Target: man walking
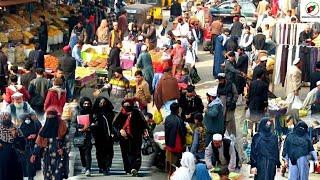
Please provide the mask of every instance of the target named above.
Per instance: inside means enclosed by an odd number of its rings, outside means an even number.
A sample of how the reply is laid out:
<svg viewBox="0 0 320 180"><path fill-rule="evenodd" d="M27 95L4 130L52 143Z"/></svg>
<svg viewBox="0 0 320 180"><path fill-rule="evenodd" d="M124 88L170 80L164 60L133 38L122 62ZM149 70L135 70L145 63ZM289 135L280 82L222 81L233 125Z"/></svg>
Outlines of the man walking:
<svg viewBox="0 0 320 180"><path fill-rule="evenodd" d="M63 49L64 53L65 53L63 57L60 58L59 65L59 70L60 68L63 72L64 77L65 79L65 83L67 94L67 99L69 102L72 101L73 97L74 90L75 84L75 78L76 60L70 55L71 50L70 46L65 46Z"/></svg>
<svg viewBox="0 0 320 180"><path fill-rule="evenodd" d="M204 111L205 112L204 119L204 124L206 128L206 137L205 142L206 140L206 147L212 140L212 136L217 133L223 134L224 128L224 114L223 116L224 108L222 102L218 97L218 96L217 92L218 88L217 86L207 91L207 96L208 104Z"/></svg>

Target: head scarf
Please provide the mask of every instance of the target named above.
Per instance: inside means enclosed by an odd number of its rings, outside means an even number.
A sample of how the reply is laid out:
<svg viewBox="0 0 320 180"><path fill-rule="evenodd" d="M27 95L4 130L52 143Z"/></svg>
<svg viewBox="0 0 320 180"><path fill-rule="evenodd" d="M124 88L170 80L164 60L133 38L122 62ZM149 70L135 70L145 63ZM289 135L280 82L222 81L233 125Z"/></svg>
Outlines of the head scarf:
<svg viewBox="0 0 320 180"><path fill-rule="evenodd" d="M272 133L272 128L271 124L269 125L267 125L268 121L270 121L270 119L269 117L265 117L260 120L259 128L258 132L259 132L257 141L257 146L253 148L257 148L256 151L260 155L262 155L269 159L272 159L276 161L279 161L278 141L277 137Z"/></svg>
<svg viewBox="0 0 320 180"><path fill-rule="evenodd" d="M93 107L91 99L87 97L82 97L80 100L79 106L80 108L80 113L81 115L92 114L92 105ZM85 102L88 101L91 105L91 106L87 108L83 106L84 102Z"/></svg>
<svg viewBox="0 0 320 180"><path fill-rule="evenodd" d="M95 113L103 111L106 112L112 112L114 108L112 104L106 97L100 96L98 97L97 97L95 101L93 106L93 110ZM104 107L100 107L99 104L102 99L104 99L106 103Z"/></svg>
<svg viewBox="0 0 320 180"><path fill-rule="evenodd" d="M51 109L46 112L46 121L44 125L39 134L41 137L46 138L53 138L58 137L59 123L59 118L58 113L55 109Z"/></svg>
<svg viewBox="0 0 320 180"><path fill-rule="evenodd" d="M296 164L298 159L301 157L308 155L310 152L314 150L312 143L307 134L308 132L308 127L306 123L302 121L299 121L295 127L292 133L288 135L285 141L283 155L288 155L289 159L294 166Z"/></svg>
<svg viewBox="0 0 320 180"><path fill-rule="evenodd" d="M189 152L184 152L182 156L182 158L180 162L181 166L176 170L170 179L173 180L191 180L194 172L195 170L195 159L193 154Z"/></svg>
<svg viewBox="0 0 320 180"><path fill-rule="evenodd" d="M195 171L194 176L196 180L211 180L211 178L208 172L207 168L205 164L200 163L196 165L196 167Z"/></svg>
<svg viewBox="0 0 320 180"><path fill-rule="evenodd" d="M11 117L9 113L0 113L0 140L3 142L12 143L14 142L14 138L9 130L13 125L13 123L11 121ZM8 122L9 123L4 123L4 122Z"/></svg>

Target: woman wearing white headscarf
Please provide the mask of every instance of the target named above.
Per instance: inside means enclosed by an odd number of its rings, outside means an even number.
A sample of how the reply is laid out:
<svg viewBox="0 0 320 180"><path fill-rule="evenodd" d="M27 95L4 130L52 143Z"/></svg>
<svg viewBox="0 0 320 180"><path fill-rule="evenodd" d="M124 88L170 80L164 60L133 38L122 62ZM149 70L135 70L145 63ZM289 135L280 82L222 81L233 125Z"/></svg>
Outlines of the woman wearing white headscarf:
<svg viewBox="0 0 320 180"><path fill-rule="evenodd" d="M185 152L184 154L183 152L182 158L180 162L181 166L176 170L170 178L170 180L191 180L193 176L195 169L195 159L193 154L189 152Z"/></svg>

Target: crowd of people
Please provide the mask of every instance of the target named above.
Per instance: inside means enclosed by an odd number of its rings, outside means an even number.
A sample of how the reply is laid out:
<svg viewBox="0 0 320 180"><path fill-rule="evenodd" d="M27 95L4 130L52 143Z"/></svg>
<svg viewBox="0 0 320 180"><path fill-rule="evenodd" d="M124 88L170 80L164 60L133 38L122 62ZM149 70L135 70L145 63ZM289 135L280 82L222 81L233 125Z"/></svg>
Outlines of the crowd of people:
<svg viewBox="0 0 320 180"><path fill-rule="evenodd" d="M268 90L272 81L266 66L268 57L275 54L276 43L272 41L272 29L277 21L284 21L294 23L299 20L291 9L284 15L280 13L275 16L273 7L265 0L259 1L257 10L258 20L256 24L244 24L240 22L241 6L234 0L233 22L230 28L224 28L223 18L211 19L204 14L205 3L199 6L191 6L192 12L187 8L182 8L180 3L176 0L171 5L172 28L165 20L158 29L149 16L143 24L128 22L127 13L122 7L123 1L116 1L114 6L89 4L75 11L70 12L69 25L70 40L62 50L63 52L53 78L48 79L44 67L44 56L47 52L47 23L45 17L41 16L41 25L39 29L39 42L29 56L21 73L17 65L9 64L0 44L0 86L2 94L2 106L0 118L0 179L34 179L37 171L42 169L45 179L66 179L69 173L69 153L73 147L79 149L83 174L91 176L93 144L96 150L99 172L109 176L114 154L113 144L119 142L121 150L125 173L137 177L142 163L141 149L144 138L151 138L155 122L152 114L160 114L165 133L165 161L168 178L174 180L211 179L209 172L214 169L222 180L228 179L229 172L237 172L241 167L242 155L235 140L239 135L235 114L237 108L243 105L250 110L249 127L252 131L249 135L252 139L250 157L251 173L258 179L274 179L277 169L282 166L289 168L289 179L309 179L309 155L319 167L317 154L308 135L308 125L302 121L297 122L291 133L287 135L280 152L279 139L273 132L273 119L267 116L268 98L273 94ZM101 88L94 92L95 98L75 95L75 69L80 66L87 66L81 56L81 50L84 44L107 45L111 48L107 61L108 79ZM195 84L200 81L195 65L198 60L198 45L202 42L205 28L211 33L211 47L210 51L213 55L213 78L217 80L217 84L210 88L206 94L207 103L197 94ZM134 65L138 70L134 72L136 86L132 89L129 80L124 76L120 58L123 39L134 41L136 48ZM296 59L286 77L287 100L298 96L301 85L300 59ZM312 113L319 113L320 74L320 62L316 64L317 71L312 75L311 90L303 106L312 108ZM71 123L62 119L65 103L78 101L77 118L86 117L87 123L75 122L76 134L70 134ZM162 49L166 61L155 68L149 50ZM300 35L300 43L309 43L313 37L313 32L308 25ZM250 78L248 68L254 70ZM102 95L107 90L109 97ZM38 119L44 116L45 122ZM74 1L68 1L72 6Z"/></svg>

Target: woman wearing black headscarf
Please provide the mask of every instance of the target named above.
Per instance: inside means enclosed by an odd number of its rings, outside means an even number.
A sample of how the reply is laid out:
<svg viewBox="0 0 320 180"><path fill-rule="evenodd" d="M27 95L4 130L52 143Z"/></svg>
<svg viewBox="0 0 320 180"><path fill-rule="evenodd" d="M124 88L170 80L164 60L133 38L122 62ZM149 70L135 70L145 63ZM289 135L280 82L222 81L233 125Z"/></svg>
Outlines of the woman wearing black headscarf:
<svg viewBox="0 0 320 180"><path fill-rule="evenodd" d="M80 155L82 166L83 167L82 172L85 173L86 176L90 176L90 172L92 160L91 149L92 151L91 132L89 127L85 127L82 125L79 124L77 125L76 134L81 133L85 136L84 146L79 147ZM80 99L79 108L79 115L89 115L90 121L90 125L93 121L93 116L92 105L92 101L87 97L83 97Z"/></svg>
<svg viewBox="0 0 320 180"><path fill-rule="evenodd" d="M272 133L272 122L267 116L261 119L259 126L259 132L253 136L251 147L251 154L250 158L252 173L255 174L255 180L274 180L276 173L276 167L280 168L279 152L278 141L277 136Z"/></svg>
<svg viewBox="0 0 320 180"><path fill-rule="evenodd" d="M1 159L0 166L0 179L3 180L22 180L23 178L23 174L22 167L21 163L20 163L16 152L15 143L16 138L22 135L21 131L20 131L16 129L11 121L11 117L10 114L5 113L1 113L0 116L0 161Z"/></svg>
<svg viewBox="0 0 320 180"><path fill-rule="evenodd" d="M312 155L313 156L313 160L317 162L317 164L320 164L316 161L318 160L317 155L314 149L311 141L308 136L308 127L306 123L300 120L294 128L293 132L289 134L285 140L284 145L283 153L282 155L286 160L286 166L289 165L289 180L307 180L309 176L309 162L308 155Z"/></svg>
<svg viewBox="0 0 320 180"><path fill-rule="evenodd" d="M46 120L45 124L40 131L38 136L36 140L35 150L33 154L30 159L30 162L33 163L36 161L36 158L40 158L40 149L44 150L43 155L43 170L44 180L53 180L51 179L62 180L63 178L67 178L68 174L66 171L66 165L65 160L68 156L67 151L68 151L65 139L67 132L67 127L65 122L61 120L60 116L58 114L57 110L48 107L46 114Z"/></svg>
<svg viewBox="0 0 320 180"><path fill-rule="evenodd" d="M142 138L143 134L148 128L147 124L142 113L138 108L134 107L134 103L135 103L134 99L127 99L122 102L121 112L119 112L114 120L113 124L118 138L120 136L120 145L125 172L130 173L134 176L137 176L139 170L141 166L141 152Z"/></svg>
<svg viewBox="0 0 320 180"><path fill-rule="evenodd" d="M109 175L110 168L112 163L113 155L114 157L113 144L113 137L114 133L112 123L114 116L113 108L114 110L114 108L112 104L107 98L100 96L95 101L93 107L93 121L94 125L92 125L92 132L95 139L96 153L96 157L98 162L99 172L104 174L105 175Z"/></svg>
<svg viewBox="0 0 320 180"><path fill-rule="evenodd" d="M23 134L26 143L23 155L23 165L24 177L28 177L29 180L33 180L37 170L41 170L41 164L40 157L34 164L29 161L31 156L34 151L35 142L38 134L42 126L40 122L36 117L36 115L32 114L25 114L21 116L22 123L20 127L20 129Z"/></svg>

